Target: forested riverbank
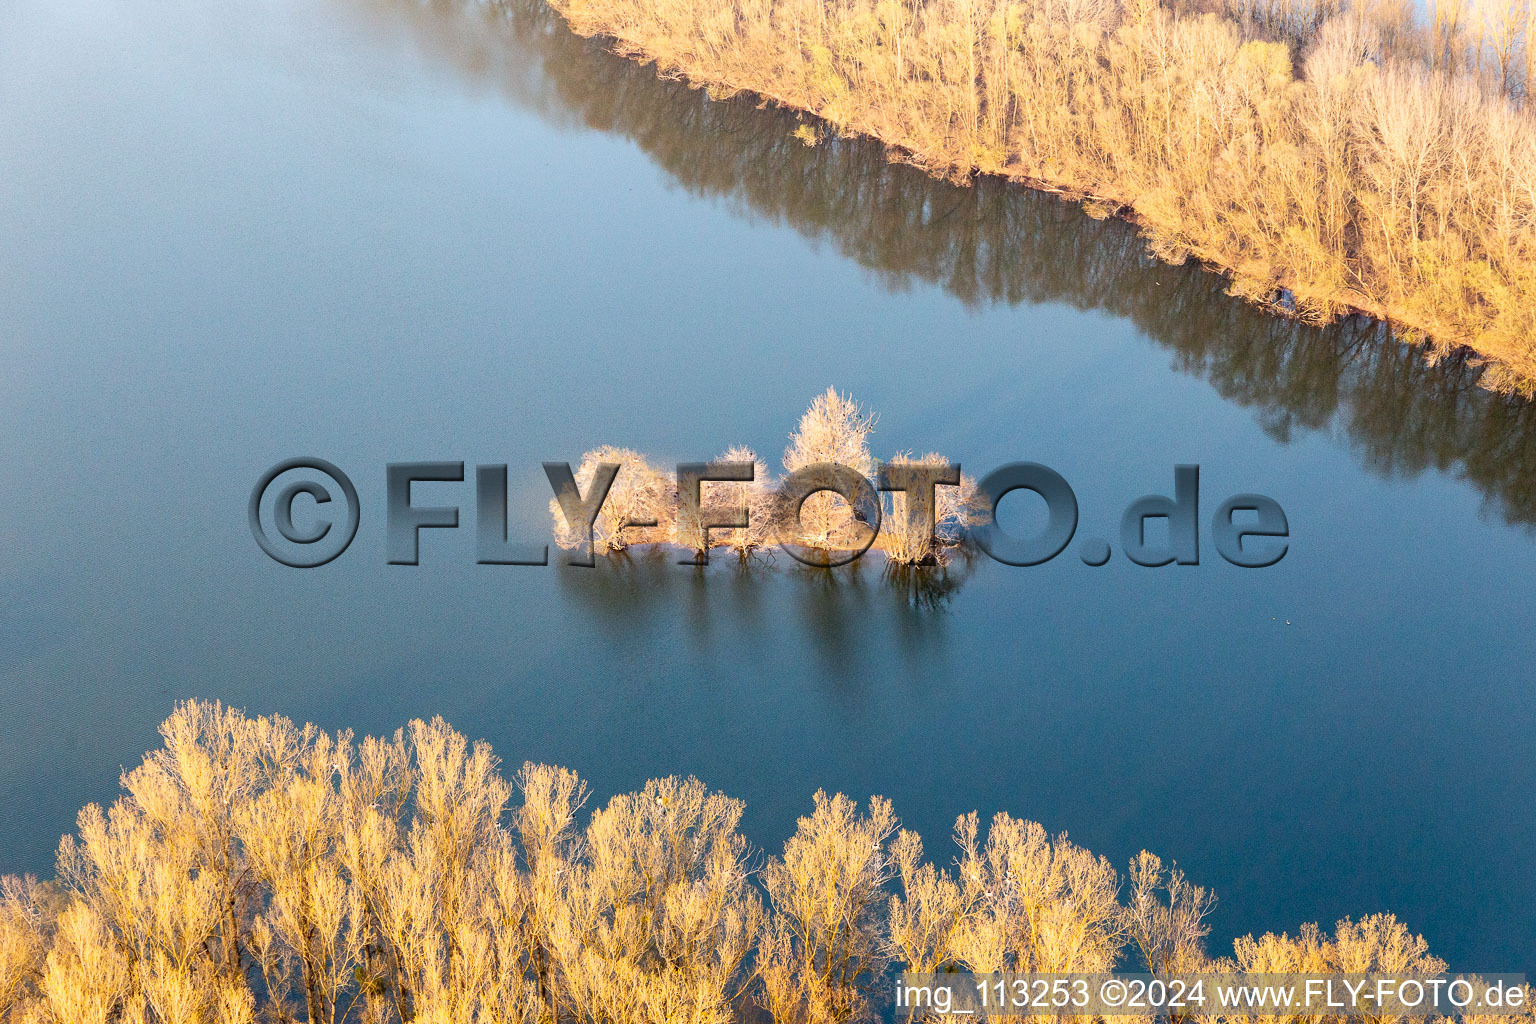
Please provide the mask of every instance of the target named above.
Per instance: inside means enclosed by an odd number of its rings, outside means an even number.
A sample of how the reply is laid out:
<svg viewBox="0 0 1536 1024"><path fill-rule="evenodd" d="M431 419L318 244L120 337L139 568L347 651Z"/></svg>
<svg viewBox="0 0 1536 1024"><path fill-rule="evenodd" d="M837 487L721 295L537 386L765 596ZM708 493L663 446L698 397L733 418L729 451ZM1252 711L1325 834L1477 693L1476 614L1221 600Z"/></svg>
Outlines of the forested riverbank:
<svg viewBox="0 0 1536 1024"><path fill-rule="evenodd" d="M1229 274L1233 291L1284 314L1322 323L1357 310L1389 321L1436 357L1465 346L1487 361L1487 386L1530 394L1536 381L1536 133L1525 98L1532 65L1526 5L1439 0L1421 27L1410 5L1378 0L1348 6L1328 0L1183 0L1166 6L1143 0L749 0L723 6L698 0L557 0L554 4L578 33L610 37L619 49L723 96L745 91L813 116L797 132L811 146L833 133L867 134L892 146L893 155L958 180L974 173L1005 176L1082 201L1091 214L1125 216L1140 225L1154 254L1173 262L1196 258Z"/></svg>

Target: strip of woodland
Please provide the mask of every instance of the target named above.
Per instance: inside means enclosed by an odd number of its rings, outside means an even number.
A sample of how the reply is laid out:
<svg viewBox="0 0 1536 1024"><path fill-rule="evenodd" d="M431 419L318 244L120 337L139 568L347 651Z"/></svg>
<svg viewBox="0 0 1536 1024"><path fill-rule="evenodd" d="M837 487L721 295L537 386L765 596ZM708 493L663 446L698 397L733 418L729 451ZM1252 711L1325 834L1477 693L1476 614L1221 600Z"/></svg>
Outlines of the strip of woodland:
<svg viewBox="0 0 1536 1024"><path fill-rule="evenodd" d="M764 857L738 831L744 805L692 778L663 778L588 810L588 786L568 769L528 763L508 779L488 746L470 743L441 720L415 721L392 736L364 739L193 700L162 724L163 746L122 777L124 793L110 808L88 806L60 847L56 880L0 879L0 1021L4 1024L405 1024L728 1024L735 1021L814 1024L870 1019L888 996L890 970L1103 971L1118 965L1168 972L1437 974L1445 965L1390 913L1238 941L1219 960L1205 951L1212 894L1145 851L1121 874L1106 859L1005 812L983 824L973 812L956 820L950 854L927 858L920 836L901 827L890 801L815 794L780 853ZM1534 1024L1531 1015L1468 1020L1465 1024ZM1257 1024L1275 1017L1200 1018ZM1386 1014L1373 1024L1407 1024Z"/></svg>
<svg viewBox="0 0 1536 1024"><path fill-rule="evenodd" d="M1486 362L1485 385L1529 395L1536 389L1536 124L1527 108L1536 70L1536 11L1527 0L1436 0L1422 19L1410 0L779 0L550 0L578 34L609 37L621 51L724 96L745 91L810 115L797 132L811 146L859 133L888 143L894 156L960 180L974 173L1002 175L1081 200L1094 215L1123 214L1142 226L1154 254L1174 262L1194 257L1229 274L1233 292L1313 323L1360 311L1390 321L1434 357L1468 347Z"/></svg>

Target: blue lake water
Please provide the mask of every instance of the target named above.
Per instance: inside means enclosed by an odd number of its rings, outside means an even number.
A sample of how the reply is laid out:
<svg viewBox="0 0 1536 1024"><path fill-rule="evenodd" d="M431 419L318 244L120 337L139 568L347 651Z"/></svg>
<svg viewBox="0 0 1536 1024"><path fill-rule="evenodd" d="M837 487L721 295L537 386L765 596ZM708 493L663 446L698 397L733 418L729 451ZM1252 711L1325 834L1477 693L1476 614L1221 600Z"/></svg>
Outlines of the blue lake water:
<svg viewBox="0 0 1536 1024"><path fill-rule="evenodd" d="M584 43L525 0L494 7L398 0L13 0L0 14L0 871L43 871L81 804L110 799L177 700L197 696L369 733L438 713L515 766L528 758L571 765L607 795L665 773L692 773L747 802L750 838L776 849L817 788L887 795L941 861L955 815L1009 809L1123 863L1148 847L1218 893L1211 948L1227 953L1232 936L1393 910L1459 970L1536 970L1536 609L1536 411L1481 391L1465 364L1432 366L1364 324L1314 331L1258 315L1198 268L1153 265L1129 228L994 182L959 189L890 163L868 143L795 141L793 117L707 98ZM1205 539L1200 566L1087 568L1074 552L1029 570L978 559L919 589L893 583L874 561L830 574L717 562L702 573L644 555L587 569L476 566L472 483L419 485L418 503L460 505L465 528L424 532L419 567L385 564L384 464L427 459L510 464L513 527L535 537L549 530L541 460L571 460L602 442L635 447L665 466L749 443L775 464L799 413L831 384L880 412L874 452L940 450L977 475L1017 458L1051 465L1077 490L1081 536L1117 537L1120 511L1142 493L1172 493L1174 464L1200 464L1203 510L1242 490L1277 498L1294 535L1281 564L1252 572L1225 564ZM353 547L325 568L290 570L263 556L246 527L246 497L267 466L301 453L329 458L356 480L364 515Z"/></svg>

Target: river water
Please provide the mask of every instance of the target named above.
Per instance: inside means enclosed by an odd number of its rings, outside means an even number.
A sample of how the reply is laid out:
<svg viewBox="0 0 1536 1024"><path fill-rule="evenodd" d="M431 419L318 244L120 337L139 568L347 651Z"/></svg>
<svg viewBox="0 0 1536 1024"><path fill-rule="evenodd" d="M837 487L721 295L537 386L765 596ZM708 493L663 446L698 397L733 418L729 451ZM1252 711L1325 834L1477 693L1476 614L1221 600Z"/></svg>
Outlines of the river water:
<svg viewBox="0 0 1536 1024"><path fill-rule="evenodd" d="M1459 970L1536 970L1535 690L1536 412L1482 391L1465 364L1433 366L1365 324L1315 331L1256 314L1199 268L1154 265L1129 228L994 182L963 188L930 180L862 142L800 143L792 116L710 99L577 39L527 0L491 7L392 0L10 0L0 13L0 871L43 871L81 804L110 798L177 700L197 696L369 733L438 713L503 757L567 763L607 795L665 773L692 773L749 803L744 825L756 844L776 849L817 788L886 795L942 862L955 815L1008 809L1123 863L1148 847L1218 893L1211 948L1227 953L1232 936L1393 910ZM940 450L977 475L1013 459L1043 462L1070 480L1082 509L1079 535L1117 539L1120 510L1143 493L1172 493L1174 464L1199 463L1203 511L1244 490L1272 495L1290 518L1290 553L1269 570L1235 569L1204 539L1200 566L1087 568L1072 549L1043 567L1011 568L980 558L916 580L892 578L874 560L831 573L716 561L703 573L643 554L588 570L475 565L473 484L418 484L416 503L460 505L464 529L423 532L419 567L385 564L384 465L397 460L509 464L512 530L533 538L549 530L541 460L572 460L602 442L635 447L665 466L749 443L775 464L799 412L830 385L879 411L875 453ZM319 570L286 569L256 548L244 511L252 485L272 463L307 453L335 462L358 483L363 524L349 551Z"/></svg>

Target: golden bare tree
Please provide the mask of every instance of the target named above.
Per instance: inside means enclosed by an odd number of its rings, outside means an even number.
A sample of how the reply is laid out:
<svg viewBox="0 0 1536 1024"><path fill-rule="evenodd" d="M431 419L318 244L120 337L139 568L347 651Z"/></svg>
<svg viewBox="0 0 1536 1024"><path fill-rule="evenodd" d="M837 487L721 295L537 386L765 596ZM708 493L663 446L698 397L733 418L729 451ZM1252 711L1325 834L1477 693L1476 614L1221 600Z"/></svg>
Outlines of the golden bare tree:
<svg viewBox="0 0 1536 1024"><path fill-rule="evenodd" d="M877 419L849 396L830 388L814 399L791 435L783 459L784 468L791 474L823 463L846 467L867 478L875 468L868 441ZM799 511L797 535L808 545L833 550L855 546L854 536L859 526L854 509L840 494L822 490L806 499Z"/></svg>

